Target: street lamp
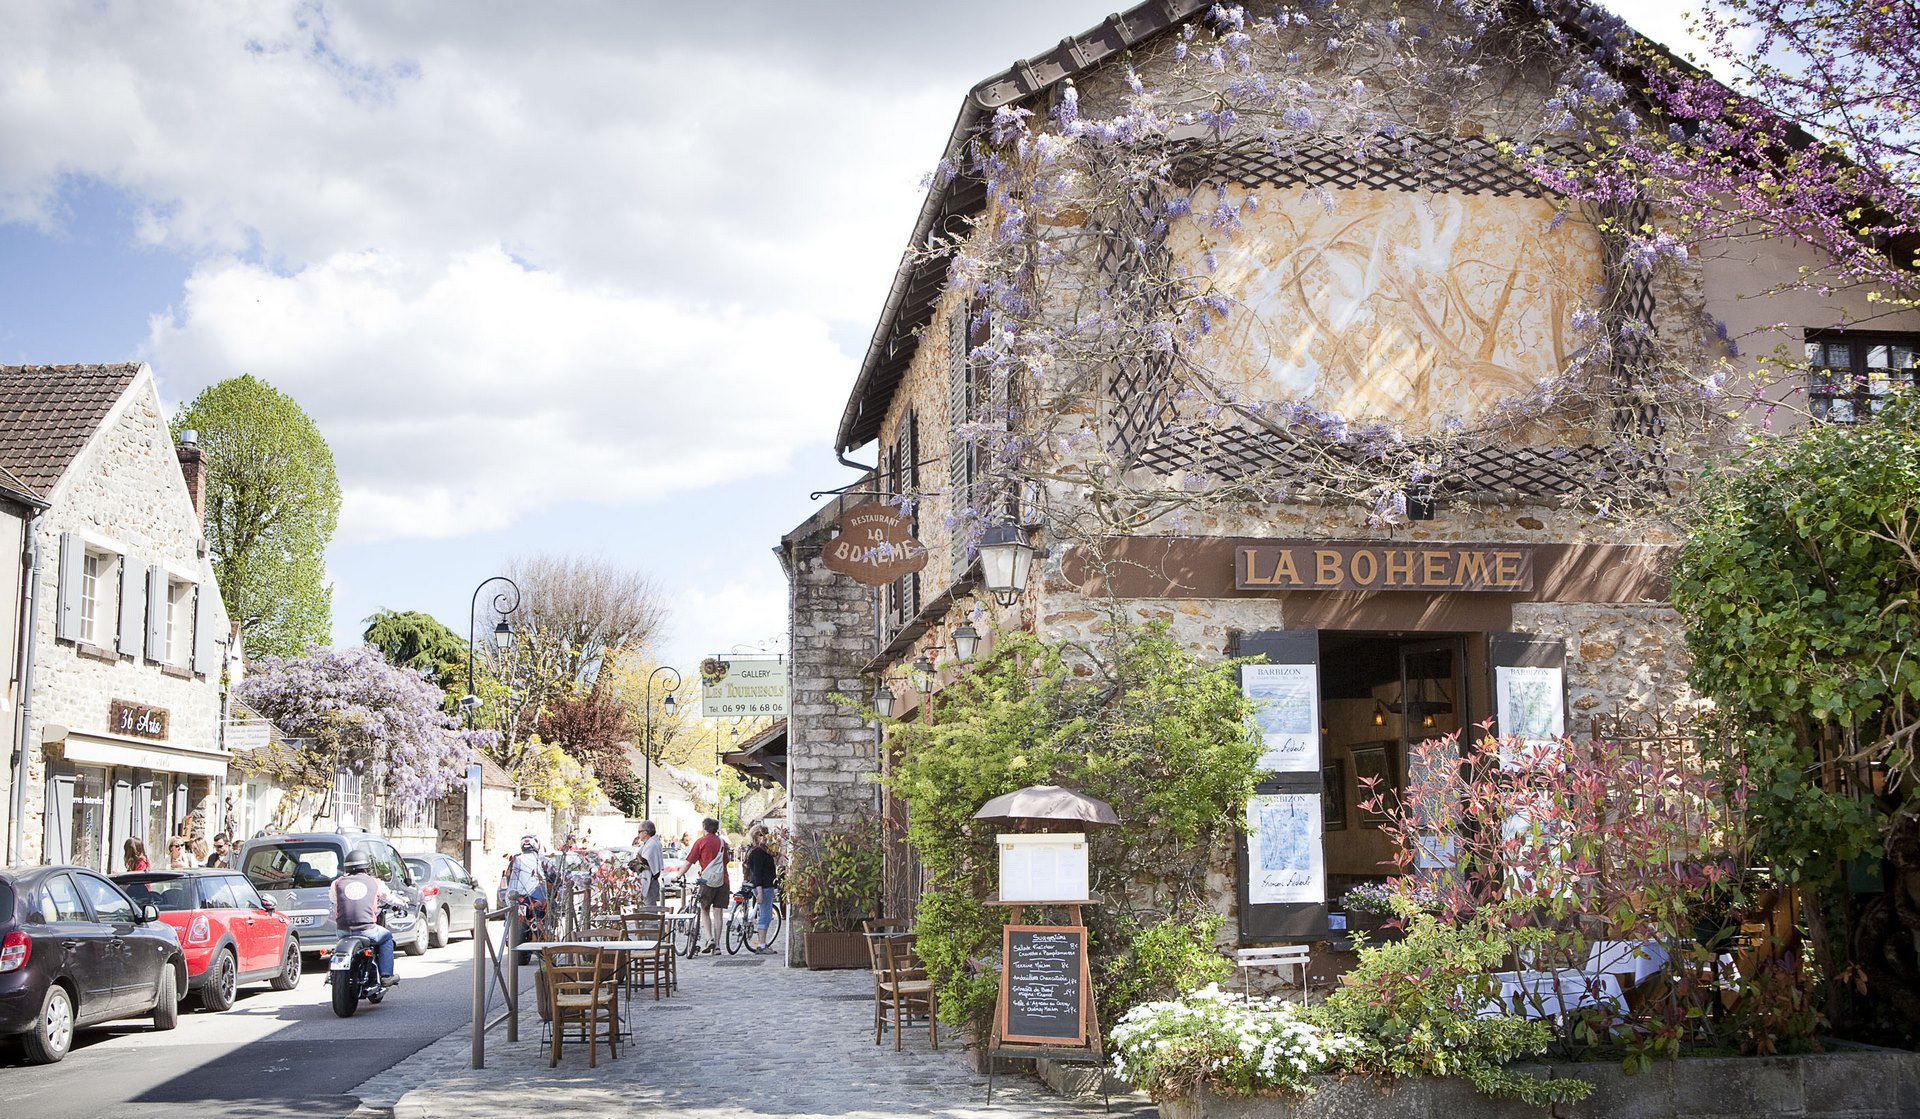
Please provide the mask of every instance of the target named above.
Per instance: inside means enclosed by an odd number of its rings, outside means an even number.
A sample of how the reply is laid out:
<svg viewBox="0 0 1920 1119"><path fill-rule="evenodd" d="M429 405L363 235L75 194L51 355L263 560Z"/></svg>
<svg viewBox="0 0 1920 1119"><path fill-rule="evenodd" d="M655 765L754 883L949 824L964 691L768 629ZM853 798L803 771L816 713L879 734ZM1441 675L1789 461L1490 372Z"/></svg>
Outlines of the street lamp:
<svg viewBox="0 0 1920 1119"><path fill-rule="evenodd" d="M884 718L891 718L895 713L897 698L892 689L890 678L882 678L876 682L873 700L875 712Z"/></svg>
<svg viewBox="0 0 1920 1119"><path fill-rule="evenodd" d="M477 645L477 604L481 591L487 586L496 582L505 584L506 588L497 593L492 600L492 610L500 617L493 630L493 646L497 653L505 654L511 646L514 634L505 617L518 608L521 600L521 590L513 580L504 576L495 576L484 580L475 588L470 604L468 687L459 704L465 710L467 730L474 729L475 710L481 705L475 690L475 656Z"/></svg>
<svg viewBox="0 0 1920 1119"><path fill-rule="evenodd" d="M651 765L654 746L652 722L653 707L652 700L654 680L663 672L671 676L672 682L668 687L662 704L667 715L672 715L675 709L674 691L680 686L681 680L680 674L672 666L662 665L655 668L647 679L645 730L645 773L643 788L646 818L651 818L653 806L651 795Z"/></svg>
<svg viewBox="0 0 1920 1119"><path fill-rule="evenodd" d="M1020 529L1010 524L998 524L985 529L978 547L982 572L982 583L1001 607L1011 607L1024 594L1029 578L1034 549L1023 537Z"/></svg>
<svg viewBox="0 0 1920 1119"><path fill-rule="evenodd" d="M963 663L972 661L978 649L981 636L968 621L963 623L951 633L951 643L956 659Z"/></svg>

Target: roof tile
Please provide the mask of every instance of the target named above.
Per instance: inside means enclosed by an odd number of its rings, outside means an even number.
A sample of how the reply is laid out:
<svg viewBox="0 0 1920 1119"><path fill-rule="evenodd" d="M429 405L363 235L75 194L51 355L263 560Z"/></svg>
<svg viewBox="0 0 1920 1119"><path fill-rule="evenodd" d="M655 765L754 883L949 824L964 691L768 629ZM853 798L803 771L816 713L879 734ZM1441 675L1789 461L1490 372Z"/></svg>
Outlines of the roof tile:
<svg viewBox="0 0 1920 1119"><path fill-rule="evenodd" d="M0 469L20 480L30 492L46 496L139 373L138 363L95 365L0 366Z"/></svg>

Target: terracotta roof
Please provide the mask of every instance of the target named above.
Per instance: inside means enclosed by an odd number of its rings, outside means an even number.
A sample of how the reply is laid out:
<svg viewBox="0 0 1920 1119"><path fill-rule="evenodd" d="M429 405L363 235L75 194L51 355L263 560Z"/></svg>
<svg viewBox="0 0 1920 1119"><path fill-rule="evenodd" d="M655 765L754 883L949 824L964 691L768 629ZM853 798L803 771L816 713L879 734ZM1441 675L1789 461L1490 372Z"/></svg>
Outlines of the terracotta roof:
<svg viewBox="0 0 1920 1119"><path fill-rule="evenodd" d="M22 480L6 469L4 465L0 465L0 496L6 496L35 507L44 507L43 499Z"/></svg>
<svg viewBox="0 0 1920 1119"><path fill-rule="evenodd" d="M47 495L139 373L139 364L103 365L0 366L0 467L21 481L32 493Z"/></svg>

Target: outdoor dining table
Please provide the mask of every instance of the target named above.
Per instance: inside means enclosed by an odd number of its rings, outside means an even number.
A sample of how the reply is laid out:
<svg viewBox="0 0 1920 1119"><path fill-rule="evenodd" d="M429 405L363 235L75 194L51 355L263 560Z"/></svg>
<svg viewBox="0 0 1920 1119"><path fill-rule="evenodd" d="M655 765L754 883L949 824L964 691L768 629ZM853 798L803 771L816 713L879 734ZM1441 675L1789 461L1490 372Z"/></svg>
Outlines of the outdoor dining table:
<svg viewBox="0 0 1920 1119"><path fill-rule="evenodd" d="M1526 971L1493 973L1493 997L1478 1013L1482 1018L1512 1013L1535 1019L1554 1018L1574 1010L1606 1006L1617 1017L1625 1012L1625 1003L1619 979L1614 974L1599 974L1573 969L1560 969L1552 971Z"/></svg>

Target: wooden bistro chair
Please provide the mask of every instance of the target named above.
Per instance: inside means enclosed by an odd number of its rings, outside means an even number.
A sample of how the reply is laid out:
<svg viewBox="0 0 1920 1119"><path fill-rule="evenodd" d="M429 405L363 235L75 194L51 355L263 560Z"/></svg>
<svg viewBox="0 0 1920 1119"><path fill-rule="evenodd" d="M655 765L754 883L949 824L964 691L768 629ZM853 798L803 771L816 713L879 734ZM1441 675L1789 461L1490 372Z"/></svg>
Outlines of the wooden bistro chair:
<svg viewBox="0 0 1920 1119"><path fill-rule="evenodd" d="M627 976L630 995L639 986L652 986L655 1001L659 1000L664 992L671 995L670 976L675 958L664 915L659 912L637 911L622 916L625 937L630 940L651 940L657 942L653 952L631 955Z"/></svg>
<svg viewBox="0 0 1920 1119"><path fill-rule="evenodd" d="M871 938L878 944L884 970L876 973L876 991L890 1012L896 1051L902 1049L902 1028L918 1012L926 1014L931 1048L938 1049L936 998L933 984L913 952L914 937L910 934L897 934ZM884 1019L880 1018L881 1003L877 1002L875 1044L879 1044Z"/></svg>
<svg viewBox="0 0 1920 1119"><path fill-rule="evenodd" d="M617 1040L621 1025L619 1010L619 982L612 953L580 946L554 945L542 949L543 970L546 977L552 1031L549 1067L557 1067L568 1022L578 1022L589 1046L589 1068L597 1067L597 1042L603 1029L608 1043L610 1059L617 1059Z"/></svg>

